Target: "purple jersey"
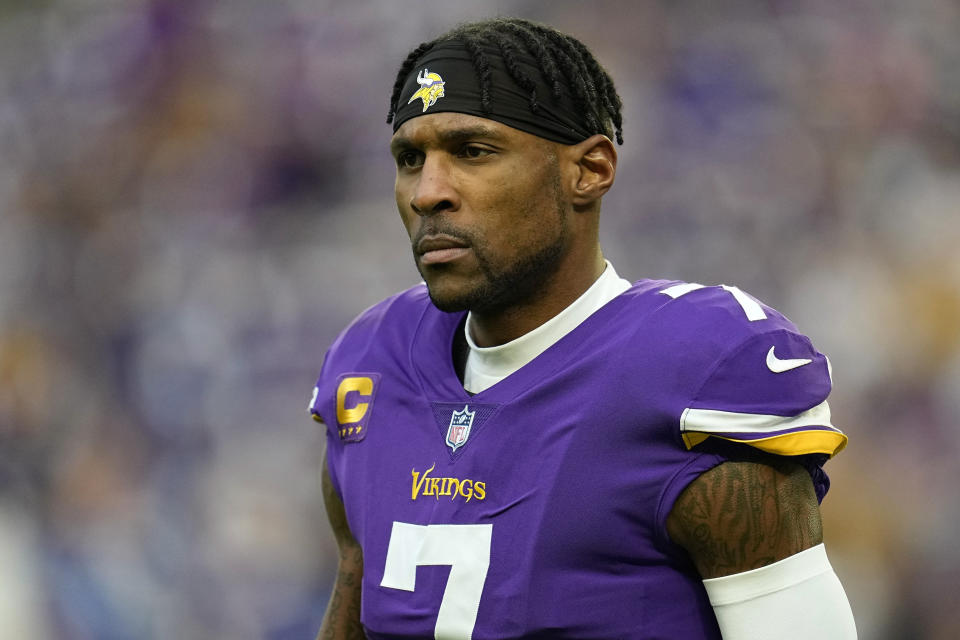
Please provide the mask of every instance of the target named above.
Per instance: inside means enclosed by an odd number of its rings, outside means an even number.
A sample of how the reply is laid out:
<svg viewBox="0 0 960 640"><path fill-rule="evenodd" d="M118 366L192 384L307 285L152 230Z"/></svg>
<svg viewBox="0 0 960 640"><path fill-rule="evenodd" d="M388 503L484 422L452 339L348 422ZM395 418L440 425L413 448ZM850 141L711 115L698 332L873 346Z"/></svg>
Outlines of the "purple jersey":
<svg viewBox="0 0 960 640"><path fill-rule="evenodd" d="M462 389L450 353L464 313L442 313L432 305L422 284L366 310L337 340L325 359L310 411L328 426L328 469L364 558L361 619L369 638L575 638L579 639L720 638L701 579L683 551L669 540L664 523L678 495L695 477L726 459L711 443L737 441L770 453L825 459L843 447L847 438L831 425L826 399L831 387L828 361L786 318L733 287L712 287L664 281L639 281L514 374L475 396ZM827 483L819 467L808 464L821 497Z"/></svg>

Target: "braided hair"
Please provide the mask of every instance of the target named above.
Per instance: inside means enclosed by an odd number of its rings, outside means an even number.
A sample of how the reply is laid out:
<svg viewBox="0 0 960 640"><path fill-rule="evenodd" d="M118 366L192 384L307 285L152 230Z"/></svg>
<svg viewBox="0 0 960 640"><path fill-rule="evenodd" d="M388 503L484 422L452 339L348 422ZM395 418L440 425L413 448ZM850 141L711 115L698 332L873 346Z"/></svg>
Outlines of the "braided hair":
<svg viewBox="0 0 960 640"><path fill-rule="evenodd" d="M617 142L623 145L622 128L622 103L611 78L582 42L547 26L516 18L497 18L486 21L464 24L432 41L422 43L407 55L398 72L390 101L387 123L392 123L396 113L396 105L405 82L416 61L440 42L460 41L471 56L481 90L481 109L490 113L490 65L482 45L495 45L498 49L509 74L522 89L528 92L531 111L537 114L541 100L559 100L564 86L571 93L583 117L585 126L594 133L601 133L611 138L615 132ZM551 89L552 96L537 96L536 84L517 62L519 55L531 56L538 61L541 75Z"/></svg>

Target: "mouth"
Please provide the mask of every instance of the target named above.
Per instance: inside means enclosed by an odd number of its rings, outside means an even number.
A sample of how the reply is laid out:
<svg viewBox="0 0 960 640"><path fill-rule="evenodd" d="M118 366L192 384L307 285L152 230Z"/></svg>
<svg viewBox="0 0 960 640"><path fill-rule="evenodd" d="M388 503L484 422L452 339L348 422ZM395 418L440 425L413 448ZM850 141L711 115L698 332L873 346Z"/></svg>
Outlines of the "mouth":
<svg viewBox="0 0 960 640"><path fill-rule="evenodd" d="M443 234L425 236L417 242L415 250L421 265L432 265L452 262L466 255L470 250L468 245L463 241L455 237Z"/></svg>

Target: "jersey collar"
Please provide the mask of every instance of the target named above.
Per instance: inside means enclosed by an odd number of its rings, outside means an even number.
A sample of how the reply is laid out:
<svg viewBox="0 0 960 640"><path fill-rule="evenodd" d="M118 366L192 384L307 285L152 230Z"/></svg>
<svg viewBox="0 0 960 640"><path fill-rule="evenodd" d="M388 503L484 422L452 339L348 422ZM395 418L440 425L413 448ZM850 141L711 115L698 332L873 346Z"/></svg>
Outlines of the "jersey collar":
<svg viewBox="0 0 960 640"><path fill-rule="evenodd" d="M591 315L612 300L631 287L630 282L620 277L610 262L606 261L606 268L596 281L578 298L561 312L537 328L507 343L491 347L477 347L471 336L471 314L468 314L464 327L465 336L469 349L464 374L464 388L471 393L479 393L505 378L527 364L578 326Z"/></svg>

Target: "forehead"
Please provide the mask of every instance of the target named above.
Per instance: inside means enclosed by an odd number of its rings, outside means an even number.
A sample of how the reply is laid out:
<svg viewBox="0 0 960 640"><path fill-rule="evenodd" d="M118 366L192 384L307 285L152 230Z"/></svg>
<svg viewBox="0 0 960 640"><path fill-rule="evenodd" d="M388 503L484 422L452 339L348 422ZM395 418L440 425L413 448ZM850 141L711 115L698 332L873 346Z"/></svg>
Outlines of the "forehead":
<svg viewBox="0 0 960 640"><path fill-rule="evenodd" d="M468 114L452 112L438 112L409 119L401 125L391 139L391 148L411 146L423 146L461 140L482 138L506 144L527 145L534 145L538 148L550 143L543 139L494 120Z"/></svg>

